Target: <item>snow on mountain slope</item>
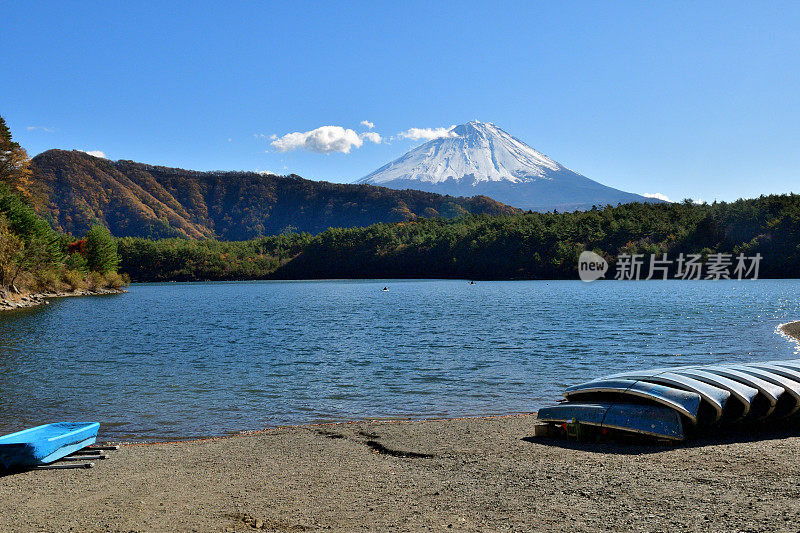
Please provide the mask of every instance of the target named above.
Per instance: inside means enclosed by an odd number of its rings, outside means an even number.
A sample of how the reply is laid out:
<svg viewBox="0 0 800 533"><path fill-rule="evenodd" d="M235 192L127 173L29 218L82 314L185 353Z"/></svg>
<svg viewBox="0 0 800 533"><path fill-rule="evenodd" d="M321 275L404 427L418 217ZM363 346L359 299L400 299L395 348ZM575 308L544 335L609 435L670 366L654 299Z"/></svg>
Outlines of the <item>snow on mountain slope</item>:
<svg viewBox="0 0 800 533"><path fill-rule="evenodd" d="M397 179L416 179L437 184L451 178L459 181L466 176L471 176L473 182L508 180L515 183L534 178L547 178L547 171L555 171L562 168L559 164L528 146L491 123L471 122L449 130L456 136L436 139L422 145L365 177L358 182L380 184Z"/></svg>
<svg viewBox="0 0 800 533"><path fill-rule="evenodd" d="M396 189L416 189L459 196L485 195L512 206L541 211L573 209L587 209L592 206L640 201L658 201L602 185L570 170L524 143L493 124L474 121L452 128L450 136L435 139L413 149L401 157L374 171L356 182L384 186Z"/></svg>

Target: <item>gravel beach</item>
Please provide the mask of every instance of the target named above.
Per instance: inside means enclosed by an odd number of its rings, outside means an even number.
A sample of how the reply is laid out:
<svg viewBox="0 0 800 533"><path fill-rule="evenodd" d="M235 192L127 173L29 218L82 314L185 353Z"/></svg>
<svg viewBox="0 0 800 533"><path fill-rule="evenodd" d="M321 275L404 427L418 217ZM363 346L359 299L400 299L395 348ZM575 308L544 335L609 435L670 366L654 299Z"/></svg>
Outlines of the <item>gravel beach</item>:
<svg viewBox="0 0 800 533"><path fill-rule="evenodd" d="M574 442L533 438L534 415L402 422L386 421L287 427L233 437L187 442L124 446L89 470L37 471L0 476L0 531L173 531L444 530L475 531L500 530L596 531L629 530L796 531L800 518L800 430L791 428L761 434L720 436L679 446ZM800 330L796 323L783 331L796 336Z"/></svg>

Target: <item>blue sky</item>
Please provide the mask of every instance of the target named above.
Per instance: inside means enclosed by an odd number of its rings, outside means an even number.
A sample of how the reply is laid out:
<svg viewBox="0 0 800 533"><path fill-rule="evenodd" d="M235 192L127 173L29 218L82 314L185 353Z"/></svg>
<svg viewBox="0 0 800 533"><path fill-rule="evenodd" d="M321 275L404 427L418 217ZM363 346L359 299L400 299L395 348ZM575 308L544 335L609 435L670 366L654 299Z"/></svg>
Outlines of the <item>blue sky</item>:
<svg viewBox="0 0 800 533"><path fill-rule="evenodd" d="M31 156L50 148L100 150L108 157L196 169L266 170L340 182L352 182L422 142L398 135L412 128L439 128L475 119L492 122L570 168L607 185L638 193L662 193L674 200L687 197L724 200L800 190L800 3L596 2L425 2L382 3L240 2L232 3L4 3L0 40L4 56L0 86L0 111ZM320 149L350 148L349 152L276 151L269 136L314 130L322 126L341 126L345 145L326 145ZM367 130L381 135L380 145L358 136ZM375 123L371 131L361 121Z"/></svg>

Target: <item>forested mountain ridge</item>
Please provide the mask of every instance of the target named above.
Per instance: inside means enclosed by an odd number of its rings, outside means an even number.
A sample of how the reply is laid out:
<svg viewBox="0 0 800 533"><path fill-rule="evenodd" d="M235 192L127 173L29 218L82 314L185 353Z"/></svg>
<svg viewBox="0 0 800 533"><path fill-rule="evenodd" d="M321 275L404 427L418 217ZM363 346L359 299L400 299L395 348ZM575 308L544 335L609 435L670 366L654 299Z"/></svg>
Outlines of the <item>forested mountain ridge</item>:
<svg viewBox="0 0 800 533"><path fill-rule="evenodd" d="M218 238L226 240L242 240L264 235L275 235L288 230L315 234L332 227L360 227L382 222L400 222L422 217L452 217L464 214L512 214L520 211L485 197L462 198L410 190L400 191L369 185L338 184L308 180L294 175L284 177L252 172L203 172L149 165L126 160L114 161L95 157L79 151L49 150L33 158L30 190L39 211L58 230L80 235L97 223L106 225L115 236Z"/></svg>

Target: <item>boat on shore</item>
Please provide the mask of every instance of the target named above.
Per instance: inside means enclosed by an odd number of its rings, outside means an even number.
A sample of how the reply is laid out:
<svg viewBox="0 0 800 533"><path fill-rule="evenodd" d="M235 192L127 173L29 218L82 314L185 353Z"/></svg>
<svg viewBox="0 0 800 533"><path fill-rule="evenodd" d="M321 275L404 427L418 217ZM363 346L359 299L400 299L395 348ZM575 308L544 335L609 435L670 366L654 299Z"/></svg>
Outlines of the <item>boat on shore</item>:
<svg viewBox="0 0 800 533"><path fill-rule="evenodd" d="M0 437L0 465L7 469L34 467L51 463L95 443L100 423L83 423L59 422L34 427Z"/></svg>
<svg viewBox="0 0 800 533"><path fill-rule="evenodd" d="M562 425L568 430L568 424L608 429L675 440L683 440L684 436L671 416L664 414L663 409L672 410L680 419L680 423L691 435L708 434L724 426L734 427L747 432L753 422L781 424L785 422L797 424L800 419L800 360L789 360L674 367L622 372L570 387L563 392L566 403L540 410L538 417L541 423L553 428ZM546 427L540 433L547 435Z"/></svg>
<svg viewBox="0 0 800 533"><path fill-rule="evenodd" d="M580 431L581 426L587 426L601 431L612 430L672 441L681 441L685 438L681 416L674 410L662 405L636 404L632 403L576 402L570 402L540 409L537 415L538 421L550 424L554 424L563 428L565 432L570 433L570 426L574 426L576 431Z"/></svg>

